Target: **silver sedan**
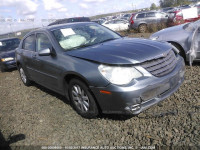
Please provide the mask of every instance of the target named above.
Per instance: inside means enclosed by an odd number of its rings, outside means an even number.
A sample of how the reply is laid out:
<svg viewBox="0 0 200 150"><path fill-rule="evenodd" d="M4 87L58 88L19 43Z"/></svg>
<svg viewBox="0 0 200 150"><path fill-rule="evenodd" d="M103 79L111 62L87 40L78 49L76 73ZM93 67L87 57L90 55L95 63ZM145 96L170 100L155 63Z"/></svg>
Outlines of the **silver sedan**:
<svg viewBox="0 0 200 150"><path fill-rule="evenodd" d="M200 61L200 20L197 21L192 23L188 23L177 26L172 27L164 29L160 31L153 34L152 35L149 39L161 41L165 41L172 44L174 46L180 51L180 54L183 58L184 56L185 61L189 61L190 65L192 65L193 61Z"/></svg>

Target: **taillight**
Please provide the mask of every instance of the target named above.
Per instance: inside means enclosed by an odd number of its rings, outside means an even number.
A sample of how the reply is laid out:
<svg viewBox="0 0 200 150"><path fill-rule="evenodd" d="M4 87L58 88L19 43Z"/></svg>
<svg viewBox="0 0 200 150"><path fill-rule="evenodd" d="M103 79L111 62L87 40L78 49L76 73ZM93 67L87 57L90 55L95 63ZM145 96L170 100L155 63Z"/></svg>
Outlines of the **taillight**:
<svg viewBox="0 0 200 150"><path fill-rule="evenodd" d="M132 19L131 24L134 24L134 21Z"/></svg>
<svg viewBox="0 0 200 150"><path fill-rule="evenodd" d="M130 23L133 24L134 24L133 18L134 16L133 14L130 19Z"/></svg>

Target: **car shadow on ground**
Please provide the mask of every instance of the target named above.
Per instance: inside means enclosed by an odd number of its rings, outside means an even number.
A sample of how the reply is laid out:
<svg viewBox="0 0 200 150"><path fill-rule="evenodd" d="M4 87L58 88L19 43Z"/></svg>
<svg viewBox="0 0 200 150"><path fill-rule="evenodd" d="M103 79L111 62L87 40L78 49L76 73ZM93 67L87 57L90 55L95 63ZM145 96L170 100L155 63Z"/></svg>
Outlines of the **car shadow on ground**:
<svg viewBox="0 0 200 150"><path fill-rule="evenodd" d="M2 133L1 132L0 130L0 149L5 150L11 150L10 144L15 143L17 142L25 139L25 135L24 134L20 134L12 136L9 136L8 140L6 141Z"/></svg>
<svg viewBox="0 0 200 150"><path fill-rule="evenodd" d="M192 66L200 66L200 62L193 62ZM188 66L189 66L189 65L188 64Z"/></svg>
<svg viewBox="0 0 200 150"><path fill-rule="evenodd" d="M193 66L200 66L200 62L193 62L191 68ZM185 66L186 66L190 67L190 66L189 62L185 62Z"/></svg>
<svg viewBox="0 0 200 150"><path fill-rule="evenodd" d="M17 70L17 68L11 68L13 69L8 69L3 72L3 73L6 72L12 72Z"/></svg>
<svg viewBox="0 0 200 150"><path fill-rule="evenodd" d="M40 85L34 82L33 81L32 86L34 86L44 92L52 96L57 98L63 102L68 105L70 105L70 107L72 107L70 103L70 100L66 98L66 97L59 94L51 90L47 89L47 88ZM127 115L111 114L101 114L100 112L100 116L99 114L98 118L103 119L115 120L124 121L129 119L135 116Z"/></svg>
<svg viewBox="0 0 200 150"><path fill-rule="evenodd" d="M52 96L57 98L63 102L69 105L70 105L70 101L64 96L53 91L41 85L34 82L32 82L31 86L33 86L39 89L45 93L46 93Z"/></svg>

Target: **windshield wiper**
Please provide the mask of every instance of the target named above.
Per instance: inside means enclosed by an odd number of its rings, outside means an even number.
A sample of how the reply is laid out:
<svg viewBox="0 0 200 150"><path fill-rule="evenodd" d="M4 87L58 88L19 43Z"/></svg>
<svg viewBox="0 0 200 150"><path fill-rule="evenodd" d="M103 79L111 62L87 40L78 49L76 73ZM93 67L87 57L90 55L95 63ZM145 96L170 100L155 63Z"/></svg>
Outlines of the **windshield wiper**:
<svg viewBox="0 0 200 150"><path fill-rule="evenodd" d="M107 39L102 41L96 44L102 43L113 40L118 39L120 38L109 38L111 39Z"/></svg>
<svg viewBox="0 0 200 150"><path fill-rule="evenodd" d="M87 47L92 45L90 44L83 44L69 49L67 50L72 50L80 48L82 48Z"/></svg>

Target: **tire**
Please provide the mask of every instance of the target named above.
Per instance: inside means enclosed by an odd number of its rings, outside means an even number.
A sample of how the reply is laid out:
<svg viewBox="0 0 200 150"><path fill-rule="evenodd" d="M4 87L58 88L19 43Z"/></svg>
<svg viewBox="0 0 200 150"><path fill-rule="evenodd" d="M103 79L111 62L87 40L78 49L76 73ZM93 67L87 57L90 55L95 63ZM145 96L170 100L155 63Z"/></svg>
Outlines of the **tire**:
<svg viewBox="0 0 200 150"><path fill-rule="evenodd" d="M182 56L184 59L186 63L186 56L184 51L182 47L179 45L175 43L170 43L177 48L177 49L181 52L179 53L181 57Z"/></svg>
<svg viewBox="0 0 200 150"><path fill-rule="evenodd" d="M143 24L139 25L138 29L140 33L145 33L147 30L147 25L146 24Z"/></svg>
<svg viewBox="0 0 200 150"><path fill-rule="evenodd" d="M77 79L72 79L69 84L69 94L72 106L76 110L78 114L85 118L92 119L90 118L94 118L98 116L99 112L97 105L94 98L89 90L88 86L84 83L81 81Z"/></svg>
<svg viewBox="0 0 200 150"><path fill-rule="evenodd" d="M22 81L25 86L30 86L31 85L31 81L29 79L27 75L22 67L23 66L19 66L19 71L20 77Z"/></svg>

